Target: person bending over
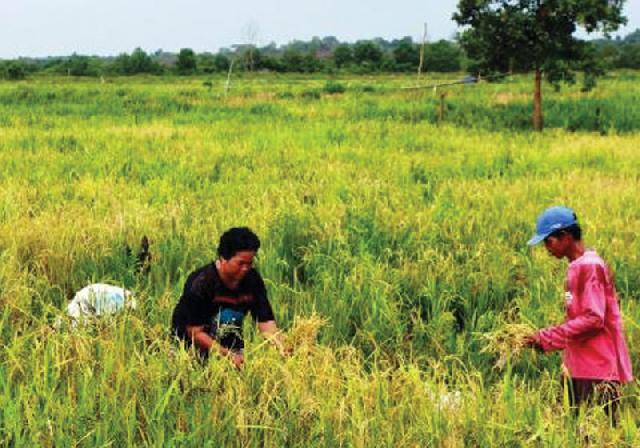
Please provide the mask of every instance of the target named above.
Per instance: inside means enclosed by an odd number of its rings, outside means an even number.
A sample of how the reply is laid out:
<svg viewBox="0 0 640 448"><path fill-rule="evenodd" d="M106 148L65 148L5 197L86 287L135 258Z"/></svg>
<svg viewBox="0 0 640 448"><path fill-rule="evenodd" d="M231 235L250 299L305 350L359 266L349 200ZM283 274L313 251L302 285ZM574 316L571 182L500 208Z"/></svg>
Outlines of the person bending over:
<svg viewBox="0 0 640 448"><path fill-rule="evenodd" d="M242 367L244 362L242 326L246 315L250 314L255 321L261 334L273 343L283 355L286 352L279 333L263 280L257 270L253 267L254 259L260 246L260 241L256 234L246 227L228 229L221 236L217 250L218 258L213 262L196 270L188 276L182 295L174 310L172 320L172 332L189 347L194 346L203 360L208 359L210 352L217 352L224 356L229 356L236 367Z"/></svg>

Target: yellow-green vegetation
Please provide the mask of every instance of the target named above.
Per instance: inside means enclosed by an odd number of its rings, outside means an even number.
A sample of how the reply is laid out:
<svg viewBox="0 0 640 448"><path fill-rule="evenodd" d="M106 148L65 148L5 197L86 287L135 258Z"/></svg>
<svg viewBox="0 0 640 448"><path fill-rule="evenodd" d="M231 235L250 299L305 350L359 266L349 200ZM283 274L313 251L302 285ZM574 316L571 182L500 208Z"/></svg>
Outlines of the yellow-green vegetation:
<svg viewBox="0 0 640 448"><path fill-rule="evenodd" d="M588 94L575 87L559 92L545 91L546 132L529 133L530 78L447 89L445 122L437 124L441 90L401 90L416 78L378 77L334 80L265 76L235 80L225 97L222 79L34 80L0 86L0 446L447 446L640 446L638 385L625 386L619 425L612 430L599 408L574 417L562 395L559 355L540 356L524 348L496 370L502 336L525 323L538 327L563 320L564 264L525 246L540 210L554 204L568 204L578 212L588 245L596 247L615 273L633 364L638 369L640 266L640 209L638 205L640 126L638 73L613 75ZM236 224L252 227L264 241L258 260L278 321L297 350L284 360L248 326L247 359L242 372L215 356L204 367L171 342L169 320L188 272L213 259L220 232ZM118 283L137 292L139 309L76 332L52 326L75 290L95 281ZM149 236L153 258L149 276L136 276L127 245L134 249L143 234Z"/></svg>
<svg viewBox="0 0 640 448"><path fill-rule="evenodd" d="M481 335L485 345L482 351L492 353L498 357L496 364L496 368L503 369L511 359L520 355L521 351L527 346L526 341L527 336L531 336L534 332L535 328L528 324L516 323L507 323L509 324L499 325L496 330Z"/></svg>

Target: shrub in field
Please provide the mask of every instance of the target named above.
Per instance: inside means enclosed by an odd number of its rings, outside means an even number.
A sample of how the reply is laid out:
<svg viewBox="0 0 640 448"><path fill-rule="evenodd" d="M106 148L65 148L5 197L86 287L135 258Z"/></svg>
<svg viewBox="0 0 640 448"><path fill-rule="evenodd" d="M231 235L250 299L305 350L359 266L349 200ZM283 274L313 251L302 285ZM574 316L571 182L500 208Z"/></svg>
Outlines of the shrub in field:
<svg viewBox="0 0 640 448"><path fill-rule="evenodd" d="M284 91L286 92L280 92L277 94L277 98L282 99L292 99L295 97L293 93L289 91Z"/></svg>
<svg viewBox="0 0 640 448"><path fill-rule="evenodd" d="M343 93L346 91L346 87L342 84L338 82L332 81L327 81L323 87L323 91L328 94L338 94Z"/></svg>
<svg viewBox="0 0 640 448"><path fill-rule="evenodd" d="M9 62L0 67L0 73L5 79L10 80L22 80L26 78L26 74L27 72L24 64L14 61L13 62Z"/></svg>
<svg viewBox="0 0 640 448"><path fill-rule="evenodd" d="M305 90L300 93L300 97L304 99L311 100L316 100L321 98L321 93L317 90Z"/></svg>
<svg viewBox="0 0 640 448"><path fill-rule="evenodd" d="M193 50L188 48L184 48L179 51L176 63L176 69L179 74L184 75L188 75L194 73L197 69L197 61L196 56Z"/></svg>

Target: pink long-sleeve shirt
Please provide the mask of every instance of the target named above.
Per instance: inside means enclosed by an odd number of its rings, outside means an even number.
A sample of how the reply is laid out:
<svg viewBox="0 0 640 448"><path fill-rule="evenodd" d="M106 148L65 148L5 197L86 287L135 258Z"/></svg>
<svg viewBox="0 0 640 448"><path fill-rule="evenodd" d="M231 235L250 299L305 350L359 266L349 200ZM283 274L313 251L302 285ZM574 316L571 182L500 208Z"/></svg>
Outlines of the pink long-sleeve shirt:
<svg viewBox="0 0 640 448"><path fill-rule="evenodd" d="M632 371L627 346L624 339L622 322L615 287L606 264L595 252L588 250L584 255L570 263L567 273L566 290L566 319L563 324L542 329L536 334L536 338L545 351L564 350L563 361L572 378L618 381L624 383L631 381Z"/></svg>

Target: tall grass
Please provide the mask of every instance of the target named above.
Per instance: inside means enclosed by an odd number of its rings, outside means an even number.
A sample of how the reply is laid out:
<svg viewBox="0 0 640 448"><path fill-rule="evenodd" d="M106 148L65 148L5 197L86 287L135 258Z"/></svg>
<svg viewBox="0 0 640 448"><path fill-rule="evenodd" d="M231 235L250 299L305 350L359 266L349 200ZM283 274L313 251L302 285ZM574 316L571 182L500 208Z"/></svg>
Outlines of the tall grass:
<svg viewBox="0 0 640 448"><path fill-rule="evenodd" d="M564 265L524 246L539 210L562 202L576 208L588 243L599 250L614 270L634 365L637 369L640 312L635 301L640 287L638 182L637 77L627 73L628 79L605 79L593 93L583 94L576 88L546 95L548 130L541 134L528 133L529 80L463 87L450 93L446 123L436 124L438 98L430 92L406 92L396 88L412 81L397 77L338 79L345 93L324 93L325 79L279 77L241 79L227 99L196 81L142 78L101 83L60 79L0 84L0 404L0 445L231 446L584 446L634 446L639 443L637 385L626 386L619 427L610 430L600 409L573 416L562 398L558 355L540 357L524 350L501 369L493 368L500 355L487 350L487 336L524 321L539 326L562 320ZM212 259L220 232L233 225L250 225L263 239L259 262L279 324L286 330L310 315L327 320L312 344L305 343L289 359L282 359L249 328L246 369L236 372L227 361L213 358L204 368L172 344L168 330L171 313L188 272ZM118 283L137 292L140 308L117 319L74 331L52 325L75 290L95 281ZM144 234L152 241L153 262L148 276L137 276L127 246L134 249ZM600 106L598 127L588 121Z"/></svg>

